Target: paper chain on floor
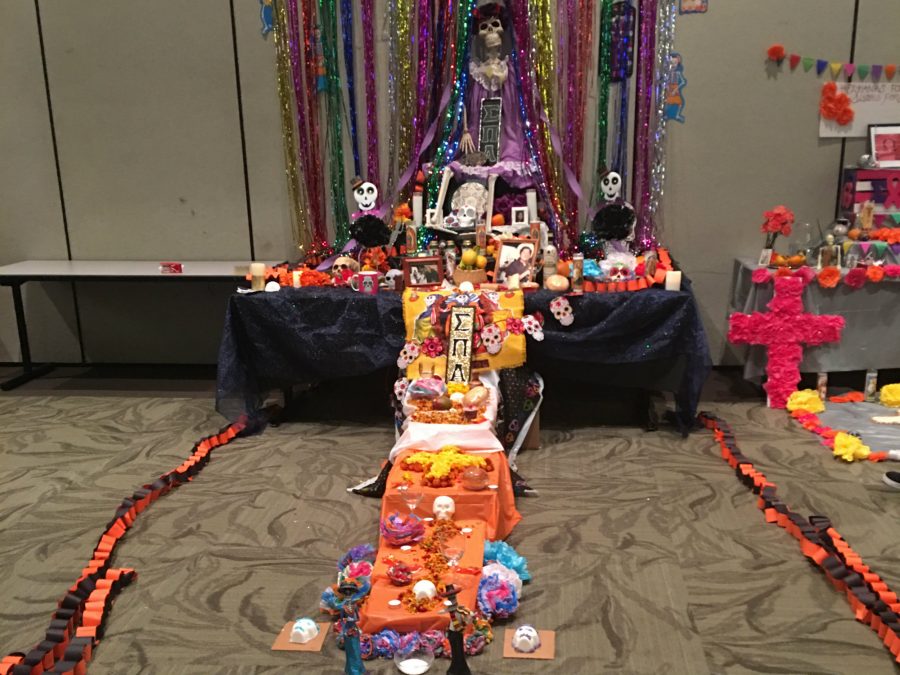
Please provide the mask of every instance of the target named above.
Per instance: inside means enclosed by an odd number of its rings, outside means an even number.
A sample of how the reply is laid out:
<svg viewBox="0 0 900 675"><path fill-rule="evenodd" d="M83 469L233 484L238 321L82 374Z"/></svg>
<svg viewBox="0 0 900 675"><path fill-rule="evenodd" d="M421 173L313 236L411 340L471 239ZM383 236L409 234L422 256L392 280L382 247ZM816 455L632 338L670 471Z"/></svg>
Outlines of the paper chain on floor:
<svg viewBox="0 0 900 675"><path fill-rule="evenodd" d="M12 652L0 660L0 675L20 675L45 672L84 674L94 648L103 636L105 623L116 595L137 576L134 570L111 567L116 547L139 515L155 501L183 483L191 480L209 462L211 450L228 443L244 431L246 424L239 422L230 425L217 434L203 439L195 445L189 458L176 468L134 491L131 497L124 498L95 546L91 559L77 580L58 603L58 608L53 614L44 639L27 652Z"/></svg>
<svg viewBox="0 0 900 675"><path fill-rule="evenodd" d="M897 594L891 590L879 575L873 571L839 534L833 526L829 518L823 515L812 515L806 518L796 513L778 497L776 485L768 480L738 448L733 431L726 422L710 413L702 412L699 416L700 422L713 432L721 448L721 456L735 471L738 478L754 493L758 495L758 507L763 511L766 523L774 523L787 531L799 541L802 553L820 568L835 589L845 594L857 620L867 625L876 633L899 663L900 659L900 607Z"/></svg>
<svg viewBox="0 0 900 675"><path fill-rule="evenodd" d="M877 82L883 75L886 80L892 80L897 70L897 64L892 63L886 64L859 64L802 56L795 53L788 54L783 45L779 44L772 44L767 51L768 60L781 64L786 58L792 71L796 70L798 65L802 64L804 72L810 72L814 66L818 77L828 68L833 78L837 78L842 72L848 77L856 75L863 79L871 74L872 80Z"/></svg>

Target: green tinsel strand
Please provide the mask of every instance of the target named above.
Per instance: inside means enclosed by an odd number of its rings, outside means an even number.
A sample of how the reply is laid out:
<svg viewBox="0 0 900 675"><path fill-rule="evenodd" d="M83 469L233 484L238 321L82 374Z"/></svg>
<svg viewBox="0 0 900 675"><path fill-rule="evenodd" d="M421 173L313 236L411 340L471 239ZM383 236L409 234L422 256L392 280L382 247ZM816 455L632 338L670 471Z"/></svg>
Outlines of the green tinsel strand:
<svg viewBox="0 0 900 675"><path fill-rule="evenodd" d="M602 0L601 13L601 26L598 78L597 134L598 140L597 169L594 174L591 202L596 196L599 183L599 170L601 166L609 166L607 154L609 97L611 76L611 12L613 0Z"/></svg>

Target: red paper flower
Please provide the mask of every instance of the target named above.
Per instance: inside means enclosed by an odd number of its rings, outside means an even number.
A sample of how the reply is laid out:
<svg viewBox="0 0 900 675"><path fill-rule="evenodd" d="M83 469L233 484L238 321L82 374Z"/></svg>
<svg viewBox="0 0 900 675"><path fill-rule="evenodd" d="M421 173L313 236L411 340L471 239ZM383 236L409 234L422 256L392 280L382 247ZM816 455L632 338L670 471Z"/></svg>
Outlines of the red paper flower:
<svg viewBox="0 0 900 675"><path fill-rule="evenodd" d="M510 334L514 334L518 335L524 333L524 325L521 319L515 318L511 318L506 320L506 326L507 330Z"/></svg>
<svg viewBox="0 0 900 675"><path fill-rule="evenodd" d="M767 53L768 59L773 61L780 62L785 58L786 52L784 46L780 44L773 44L768 48Z"/></svg>
<svg viewBox="0 0 900 675"><path fill-rule="evenodd" d="M900 277L900 265L891 264L889 265L885 265L883 268L885 275L890 278L896 278Z"/></svg>
<svg viewBox="0 0 900 675"><path fill-rule="evenodd" d="M841 274L839 269L835 267L826 267L820 271L817 278L819 285L823 288L835 288L841 279Z"/></svg>
<svg viewBox="0 0 900 675"><path fill-rule="evenodd" d="M436 337L429 337L424 340L422 347L422 351L430 358L435 358L444 353L443 345L440 339Z"/></svg>
<svg viewBox="0 0 900 675"><path fill-rule="evenodd" d="M770 281L772 277L771 273L768 269L764 268L760 268L755 270L754 270L751 277L753 282L757 284L766 283Z"/></svg>
<svg viewBox="0 0 900 675"><path fill-rule="evenodd" d="M787 236L791 234L791 226L795 218L794 214L790 209L783 205L779 205L772 209L763 213L765 220L761 227L762 233L775 233Z"/></svg>
<svg viewBox="0 0 900 675"><path fill-rule="evenodd" d="M816 277L816 273L809 266L803 265L794 271L794 276L802 278L804 280L804 284L807 285L813 281Z"/></svg>
<svg viewBox="0 0 900 675"><path fill-rule="evenodd" d="M849 96L843 92L838 92L835 82L828 82L823 85L821 92L820 105L820 114L823 119L833 120L842 126L848 125L854 119L854 113Z"/></svg>
<svg viewBox="0 0 900 675"><path fill-rule="evenodd" d="M847 274L844 276L843 283L852 288L857 289L861 288L866 282L867 278L866 269L862 267L858 267L849 270Z"/></svg>
<svg viewBox="0 0 900 675"><path fill-rule="evenodd" d="M882 281L885 275L885 270L881 266L875 265L869 265L866 270L866 275L868 280L874 283L878 283Z"/></svg>

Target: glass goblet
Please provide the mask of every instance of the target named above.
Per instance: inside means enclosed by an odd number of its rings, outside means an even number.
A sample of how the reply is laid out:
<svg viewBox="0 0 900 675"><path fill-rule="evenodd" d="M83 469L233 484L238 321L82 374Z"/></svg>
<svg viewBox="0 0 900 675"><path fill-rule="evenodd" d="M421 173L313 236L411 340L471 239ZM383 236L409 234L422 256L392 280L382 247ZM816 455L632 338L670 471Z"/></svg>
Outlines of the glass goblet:
<svg viewBox="0 0 900 675"><path fill-rule="evenodd" d="M450 570L450 582L456 584L456 570L460 561L464 554L466 545L466 537L461 533L456 533L442 540L441 549Z"/></svg>

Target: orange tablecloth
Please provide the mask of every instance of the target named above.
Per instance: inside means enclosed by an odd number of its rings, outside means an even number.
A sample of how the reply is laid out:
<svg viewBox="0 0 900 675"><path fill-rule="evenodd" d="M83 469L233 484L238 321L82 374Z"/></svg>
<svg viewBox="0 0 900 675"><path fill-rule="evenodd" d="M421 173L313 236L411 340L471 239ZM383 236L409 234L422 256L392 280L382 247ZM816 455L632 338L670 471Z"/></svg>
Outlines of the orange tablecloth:
<svg viewBox="0 0 900 675"><path fill-rule="evenodd" d="M372 577L372 589L360 611L359 627L362 631L370 634L389 628L402 633L411 631L446 630L449 625L449 615L444 610L443 605L434 611L412 614L403 605L391 607L387 601L400 599L401 595L424 576L420 573L414 573L410 586L394 586L386 576L388 565L384 560L389 555L413 567L422 565L422 551L417 545L406 551L390 546L381 539ZM459 603L474 610L476 606L476 594L481 575L485 537L485 523L480 520L454 519L463 528L471 528L472 532L467 535L466 549L459 564L460 568L473 568L478 570L477 574L457 573L454 582L462 589L458 595ZM426 538L430 532L431 524L426 522Z"/></svg>
<svg viewBox="0 0 900 675"><path fill-rule="evenodd" d="M487 489L480 491L470 491L457 484L449 488L435 488L418 485L409 489L423 492L423 498L415 513L422 518L432 516L432 503L438 495L447 495L453 498L456 506L455 520L482 520L486 526L486 539L491 540L505 539L522 518L516 508L510 473L506 457L501 451L483 456L491 460L494 469L489 472L489 484L496 485L497 489ZM395 488L401 483L402 459L412 452L404 452L398 456L389 475L387 488L383 497L381 518L384 519L390 512L397 511L404 514L410 511ZM418 481L423 474L411 473Z"/></svg>

